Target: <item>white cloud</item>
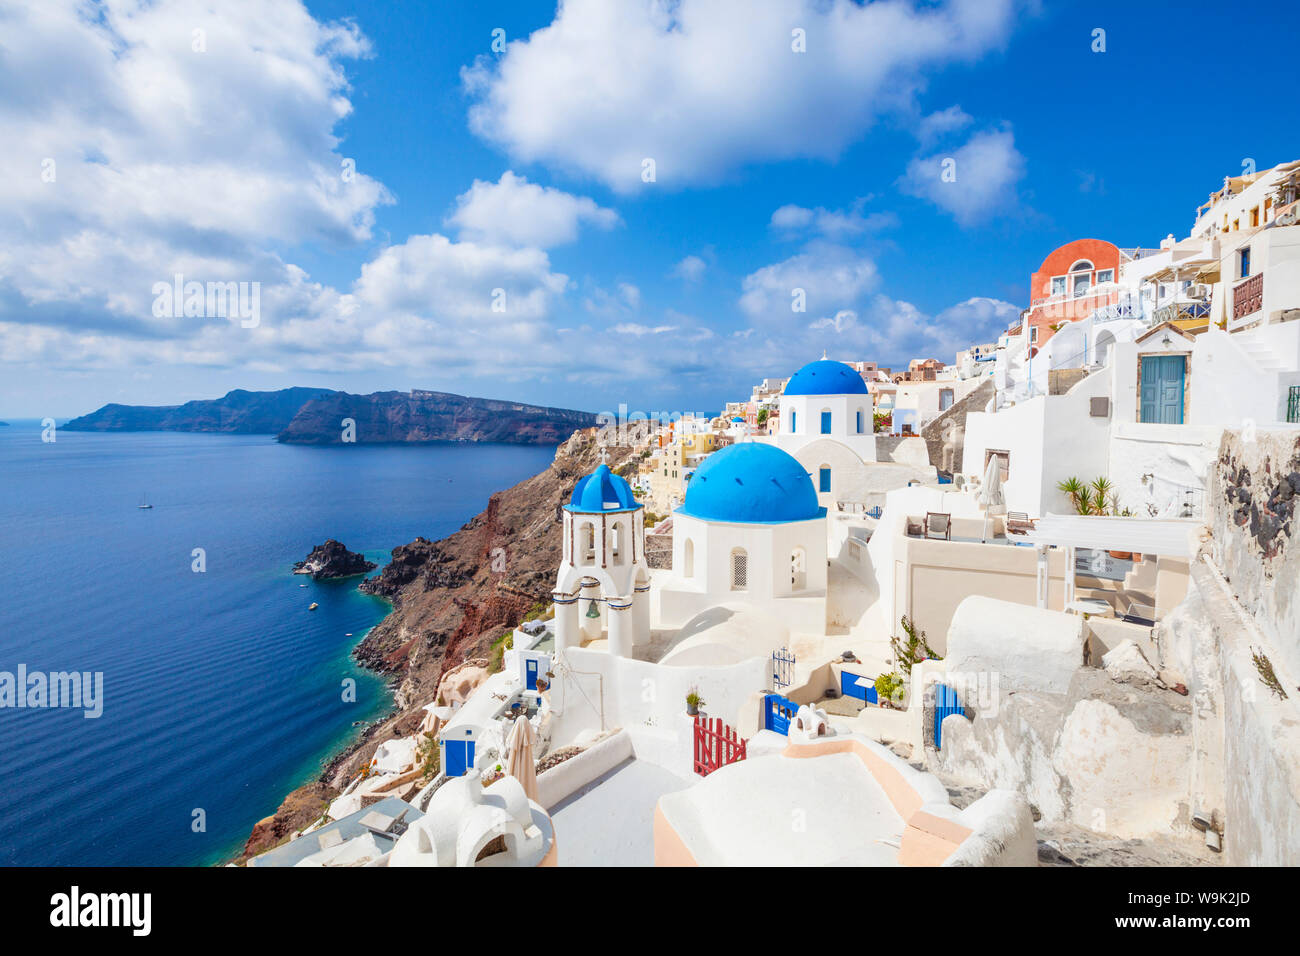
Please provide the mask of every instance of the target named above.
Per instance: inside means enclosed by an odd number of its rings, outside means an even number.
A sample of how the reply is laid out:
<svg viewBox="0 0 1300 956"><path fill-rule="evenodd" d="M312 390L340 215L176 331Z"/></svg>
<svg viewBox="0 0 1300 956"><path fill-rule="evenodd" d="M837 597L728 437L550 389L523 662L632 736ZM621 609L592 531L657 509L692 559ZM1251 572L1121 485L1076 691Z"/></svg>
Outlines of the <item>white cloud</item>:
<svg viewBox="0 0 1300 956"><path fill-rule="evenodd" d="M966 113L956 104L943 110L932 113L922 118L917 124L916 135L922 146L927 147L948 134L966 128L972 121L972 117Z"/></svg>
<svg viewBox="0 0 1300 956"><path fill-rule="evenodd" d="M834 159L883 113L910 107L926 70L973 59L1001 44L1014 26L1015 0L958 0L937 4L890 0L865 5L846 0L681 0L672 4L650 0L566 0L550 25L511 43L500 57L483 56L461 75L475 101L470 112L470 128L521 161L542 162L591 175L624 192L642 188L642 160L654 159L659 188L715 181L747 163L798 158ZM807 52L792 51L792 30L805 30Z"/></svg>
<svg viewBox="0 0 1300 956"><path fill-rule="evenodd" d="M113 335L186 336L209 341L216 332L157 320L151 315L152 285L179 273L199 281L258 281L268 285L289 282L289 267L268 245L290 248L303 243L351 244L371 237L376 207L392 200L384 186L349 164L333 129L351 110L341 61L368 54L368 43L352 23L319 24L297 0L211 4L192 0L150 5L114 0L93 7L68 0L51 1L0 10L0 137L7 145L0 153L0 317ZM198 354L216 356L215 342L202 341Z"/></svg>
<svg viewBox="0 0 1300 956"><path fill-rule="evenodd" d="M687 281L698 281L703 275L707 268L707 264L704 259L696 255L687 255L674 266L671 275Z"/></svg>
<svg viewBox="0 0 1300 956"><path fill-rule="evenodd" d="M618 283L613 293L598 285L592 285L583 302L584 308L591 314L607 318L631 315L639 311L641 304L641 293L639 287L627 282Z"/></svg>
<svg viewBox="0 0 1300 956"><path fill-rule="evenodd" d="M809 208L791 204L784 205L773 212L769 224L771 228L789 235L814 233L836 241L880 230L897 224L897 217L889 212L877 212L863 216L861 209L866 200L860 200L847 210L829 210L823 207Z"/></svg>
<svg viewBox="0 0 1300 956"><path fill-rule="evenodd" d="M780 262L765 266L745 277L739 304L743 312L754 320L781 321L793 316L800 319L803 315L795 310L796 290L802 290L806 313L810 315L835 311L849 307L878 285L878 271L873 261L857 252L834 244L814 242L799 253Z"/></svg>
<svg viewBox="0 0 1300 956"><path fill-rule="evenodd" d="M898 184L905 192L928 200L953 215L960 224L969 227L992 217L1011 213L1017 206L1016 185L1025 173L1024 157L1016 150L1013 134L1008 130L982 132L973 136L961 147L950 153L940 153L912 160Z"/></svg>
<svg viewBox="0 0 1300 956"><path fill-rule="evenodd" d="M635 323L622 323L613 327L612 331L617 333L630 335L639 337L647 335L654 335L668 333L676 330L677 326L663 325L652 327Z"/></svg>
<svg viewBox="0 0 1300 956"><path fill-rule="evenodd" d="M458 197L456 210L447 220L447 225L457 228L462 239L511 245L547 248L574 241L578 237L580 225L586 223L602 229L610 229L619 224L620 218L614 210L601 207L590 198L575 196L560 190L531 183L507 170L497 183L476 180L467 192Z"/></svg>

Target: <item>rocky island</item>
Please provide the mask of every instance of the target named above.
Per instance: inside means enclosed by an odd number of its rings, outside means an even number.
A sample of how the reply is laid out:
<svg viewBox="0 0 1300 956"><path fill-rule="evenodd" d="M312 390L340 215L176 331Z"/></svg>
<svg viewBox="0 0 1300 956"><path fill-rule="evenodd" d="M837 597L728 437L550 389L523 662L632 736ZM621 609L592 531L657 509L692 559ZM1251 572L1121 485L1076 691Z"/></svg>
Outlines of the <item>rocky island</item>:
<svg viewBox="0 0 1300 956"><path fill-rule="evenodd" d="M73 431L165 431L240 434L276 434L285 428L306 402L332 392L328 389L294 387L274 391L258 392L236 389L217 399L192 401L176 406L135 406L112 403L86 415L73 419L61 427Z"/></svg>
<svg viewBox="0 0 1300 956"><path fill-rule="evenodd" d="M304 561L297 562L294 566L293 574L308 574L315 580L341 578L367 573L377 567L375 563L368 561L363 555L349 551L343 544L332 538L315 547Z"/></svg>
<svg viewBox="0 0 1300 956"><path fill-rule="evenodd" d="M575 430L596 424L594 413L422 390L379 392L362 396L328 389L296 387L264 392L233 390L220 399L195 401L176 406L136 406L109 404L67 423L63 428L74 431L164 431L275 435L280 443L334 445L373 443L419 443L456 441L557 445Z"/></svg>

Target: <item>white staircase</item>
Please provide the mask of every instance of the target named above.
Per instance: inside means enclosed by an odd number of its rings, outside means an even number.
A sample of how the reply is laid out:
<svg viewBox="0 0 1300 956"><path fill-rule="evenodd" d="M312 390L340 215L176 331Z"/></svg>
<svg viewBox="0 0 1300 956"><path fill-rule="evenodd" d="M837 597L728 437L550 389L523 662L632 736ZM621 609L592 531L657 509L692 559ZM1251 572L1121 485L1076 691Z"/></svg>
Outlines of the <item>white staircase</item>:
<svg viewBox="0 0 1300 956"><path fill-rule="evenodd" d="M1237 337L1236 343L1241 350L1250 358L1253 363L1266 373L1273 374L1290 370L1287 365L1270 345L1257 339Z"/></svg>

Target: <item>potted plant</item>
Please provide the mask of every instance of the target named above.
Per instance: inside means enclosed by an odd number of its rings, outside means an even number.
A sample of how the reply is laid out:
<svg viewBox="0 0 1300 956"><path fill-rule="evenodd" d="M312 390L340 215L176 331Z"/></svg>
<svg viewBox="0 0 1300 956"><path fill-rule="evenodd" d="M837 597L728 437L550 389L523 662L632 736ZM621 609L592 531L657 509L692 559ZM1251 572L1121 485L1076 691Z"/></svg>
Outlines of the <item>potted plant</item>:
<svg viewBox="0 0 1300 956"><path fill-rule="evenodd" d="M890 709L900 709L904 694L904 682L901 675L891 672L881 674L876 678L874 686L877 694L877 701L879 706Z"/></svg>
<svg viewBox="0 0 1300 956"><path fill-rule="evenodd" d="M687 714L691 716L697 716L700 708L706 703L696 688L692 688L686 695Z"/></svg>

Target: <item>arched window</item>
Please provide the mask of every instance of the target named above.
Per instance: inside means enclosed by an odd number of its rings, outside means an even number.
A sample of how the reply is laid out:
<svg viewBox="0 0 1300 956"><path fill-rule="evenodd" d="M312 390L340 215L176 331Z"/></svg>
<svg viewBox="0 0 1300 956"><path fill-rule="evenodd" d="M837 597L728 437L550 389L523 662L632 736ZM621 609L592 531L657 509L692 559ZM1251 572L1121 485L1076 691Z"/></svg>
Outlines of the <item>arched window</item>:
<svg viewBox="0 0 1300 956"><path fill-rule="evenodd" d="M864 415L864 411L860 408L856 410L855 422L856 426L856 433L860 434L863 433Z"/></svg>
<svg viewBox="0 0 1300 956"><path fill-rule="evenodd" d="M793 434L797 432L796 421L796 413L792 406L789 410L790 433Z"/></svg>
<svg viewBox="0 0 1300 956"><path fill-rule="evenodd" d="M800 591L806 589L806 554L803 548L795 548L791 555L791 591Z"/></svg>
<svg viewBox="0 0 1300 956"><path fill-rule="evenodd" d="M683 554L684 562L683 575L689 579L694 576L694 544L692 539L687 538L684 545Z"/></svg>
<svg viewBox="0 0 1300 956"><path fill-rule="evenodd" d="M828 409L823 409L820 414L820 433L826 435L831 434L832 418L832 412Z"/></svg>
<svg viewBox="0 0 1300 956"><path fill-rule="evenodd" d="M730 582L731 590L746 590L748 586L748 575L747 552L743 549L737 548L731 552L731 575Z"/></svg>
<svg viewBox="0 0 1300 956"><path fill-rule="evenodd" d="M1083 272L1089 272L1093 271L1094 267L1093 263L1088 260L1077 260L1070 268L1070 273Z"/></svg>
<svg viewBox="0 0 1300 956"><path fill-rule="evenodd" d="M831 467L824 465L819 468L819 492L827 493L831 491Z"/></svg>
<svg viewBox="0 0 1300 956"><path fill-rule="evenodd" d="M611 545L611 555L615 564L622 564L622 547L624 535L624 530L621 522L615 522L610 529Z"/></svg>

